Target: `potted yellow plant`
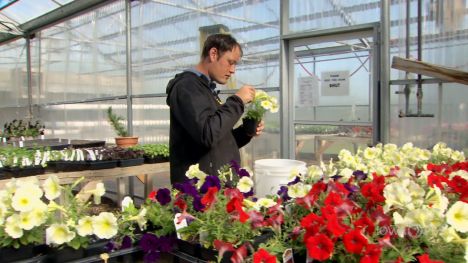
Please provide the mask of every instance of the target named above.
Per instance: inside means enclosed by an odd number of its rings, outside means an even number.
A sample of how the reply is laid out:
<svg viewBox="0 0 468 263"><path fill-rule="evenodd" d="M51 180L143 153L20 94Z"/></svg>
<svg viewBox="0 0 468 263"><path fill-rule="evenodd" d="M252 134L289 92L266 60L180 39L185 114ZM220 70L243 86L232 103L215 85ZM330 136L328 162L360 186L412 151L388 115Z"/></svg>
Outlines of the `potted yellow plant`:
<svg viewBox="0 0 468 263"><path fill-rule="evenodd" d="M112 107L107 108L107 117L109 122L115 131L118 137L115 138L116 145L123 148L127 148L138 144L138 137L133 136L129 136L129 134L125 126L120 122L124 120L124 118L120 116L119 116L113 112Z"/></svg>
<svg viewBox="0 0 468 263"><path fill-rule="evenodd" d="M268 95L265 91L257 90L254 98L248 107L245 115L243 119L243 126L245 130L249 136L253 136L256 134L256 130L258 125L261 121L264 115L268 111L274 113L278 112L279 106L278 108L278 103L276 98Z"/></svg>

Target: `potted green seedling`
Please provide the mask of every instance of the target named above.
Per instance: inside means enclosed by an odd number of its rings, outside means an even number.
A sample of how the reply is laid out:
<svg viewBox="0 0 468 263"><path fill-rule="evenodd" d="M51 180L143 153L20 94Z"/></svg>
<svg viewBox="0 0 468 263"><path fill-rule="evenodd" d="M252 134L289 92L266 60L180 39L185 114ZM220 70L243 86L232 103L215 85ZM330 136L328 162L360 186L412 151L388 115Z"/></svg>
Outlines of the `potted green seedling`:
<svg viewBox="0 0 468 263"><path fill-rule="evenodd" d="M138 144L138 137L133 136L129 136L129 134L124 124L123 125L124 117L120 116L113 112L112 107L107 108L107 117L109 122L113 128L117 135L115 138L116 145L123 148L127 148L132 146Z"/></svg>

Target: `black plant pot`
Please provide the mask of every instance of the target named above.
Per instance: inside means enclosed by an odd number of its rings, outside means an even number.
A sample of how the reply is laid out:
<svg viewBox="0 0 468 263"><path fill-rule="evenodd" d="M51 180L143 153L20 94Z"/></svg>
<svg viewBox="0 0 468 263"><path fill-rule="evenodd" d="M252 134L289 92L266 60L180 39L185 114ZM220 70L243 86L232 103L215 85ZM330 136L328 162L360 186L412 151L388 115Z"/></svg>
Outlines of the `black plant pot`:
<svg viewBox="0 0 468 263"><path fill-rule="evenodd" d="M208 249L201 247L200 252L200 259L210 262L218 262L217 257L219 253L216 250ZM229 251L224 253L221 260L219 261L222 263L229 263L231 262L230 258L231 258L233 254L234 253Z"/></svg>
<svg viewBox="0 0 468 263"><path fill-rule="evenodd" d="M4 169L2 166L0 169L0 179L5 179L3 178L4 176Z"/></svg>
<svg viewBox="0 0 468 263"><path fill-rule="evenodd" d="M198 257L200 256L200 251L201 247L200 244L196 243L192 243L184 240L178 239L177 240L177 249L181 252L182 252L191 256Z"/></svg>
<svg viewBox="0 0 468 263"><path fill-rule="evenodd" d="M5 173L7 176L14 177L22 177L35 175L44 174L45 170L43 166L37 165L39 166L16 167L5 167Z"/></svg>
<svg viewBox="0 0 468 263"><path fill-rule="evenodd" d="M90 171L91 170L108 169L117 167L117 160L103 160L101 161L90 161L88 162L89 166Z"/></svg>
<svg viewBox="0 0 468 263"><path fill-rule="evenodd" d="M59 263L71 261L81 259L85 257L85 250L84 248L76 249L70 247L66 247L61 249L55 248L50 248L49 252L47 253L47 257L41 262L48 263Z"/></svg>
<svg viewBox="0 0 468 263"><path fill-rule="evenodd" d="M256 135L256 132L259 121L253 119L247 118L243 118L243 127L245 131L248 136L252 136Z"/></svg>
<svg viewBox="0 0 468 263"><path fill-rule="evenodd" d="M6 247L0 248L0 262L4 263L5 262L11 262L28 259L32 258L36 255L34 245L24 245L26 246L21 246L17 249L16 249L12 247Z"/></svg>
<svg viewBox="0 0 468 263"><path fill-rule="evenodd" d="M118 166L121 167L126 167L142 165L144 162L144 158L136 158L134 159L122 159L118 160Z"/></svg>
<svg viewBox="0 0 468 263"><path fill-rule="evenodd" d="M154 157L144 156L144 163L148 164L159 163L167 162L170 160L166 157L158 156Z"/></svg>
<svg viewBox="0 0 468 263"><path fill-rule="evenodd" d="M89 169L89 164L85 161L56 161L54 162L55 166L55 171L57 172L61 171L62 172L66 172L81 171Z"/></svg>

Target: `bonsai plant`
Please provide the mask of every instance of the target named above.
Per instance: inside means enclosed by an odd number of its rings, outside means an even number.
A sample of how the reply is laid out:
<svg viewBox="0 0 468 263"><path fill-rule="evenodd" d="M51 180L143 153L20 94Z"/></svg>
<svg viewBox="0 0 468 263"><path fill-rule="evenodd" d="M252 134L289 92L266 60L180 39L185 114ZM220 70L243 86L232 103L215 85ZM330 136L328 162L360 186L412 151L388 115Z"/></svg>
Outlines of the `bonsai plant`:
<svg viewBox="0 0 468 263"><path fill-rule="evenodd" d="M127 130L123 124L120 122L124 120L124 118L120 116L119 116L113 112L112 107L107 108L107 117L109 122L115 131L118 137L114 138L117 145L123 148L127 148L134 145L138 144L138 137L129 136L129 134Z"/></svg>

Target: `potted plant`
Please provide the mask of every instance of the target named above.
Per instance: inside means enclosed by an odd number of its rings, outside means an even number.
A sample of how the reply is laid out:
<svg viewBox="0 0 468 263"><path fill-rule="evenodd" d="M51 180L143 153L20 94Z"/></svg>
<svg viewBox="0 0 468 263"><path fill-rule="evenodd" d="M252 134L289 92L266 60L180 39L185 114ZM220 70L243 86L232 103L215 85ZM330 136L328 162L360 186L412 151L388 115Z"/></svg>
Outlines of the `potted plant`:
<svg viewBox="0 0 468 263"><path fill-rule="evenodd" d="M118 137L115 138L115 143L116 141L117 146L125 148L138 144L138 137L130 136L125 126L120 122L124 120L124 118L118 115L113 112L112 107L107 108L107 117L109 122L115 131Z"/></svg>
<svg viewBox="0 0 468 263"><path fill-rule="evenodd" d="M245 115L243 119L243 126L248 136L253 136L256 134L256 130L258 125L261 121L265 113L268 111L275 114L278 110L278 103L276 98L268 95L265 91L257 90L254 98L248 107Z"/></svg>

